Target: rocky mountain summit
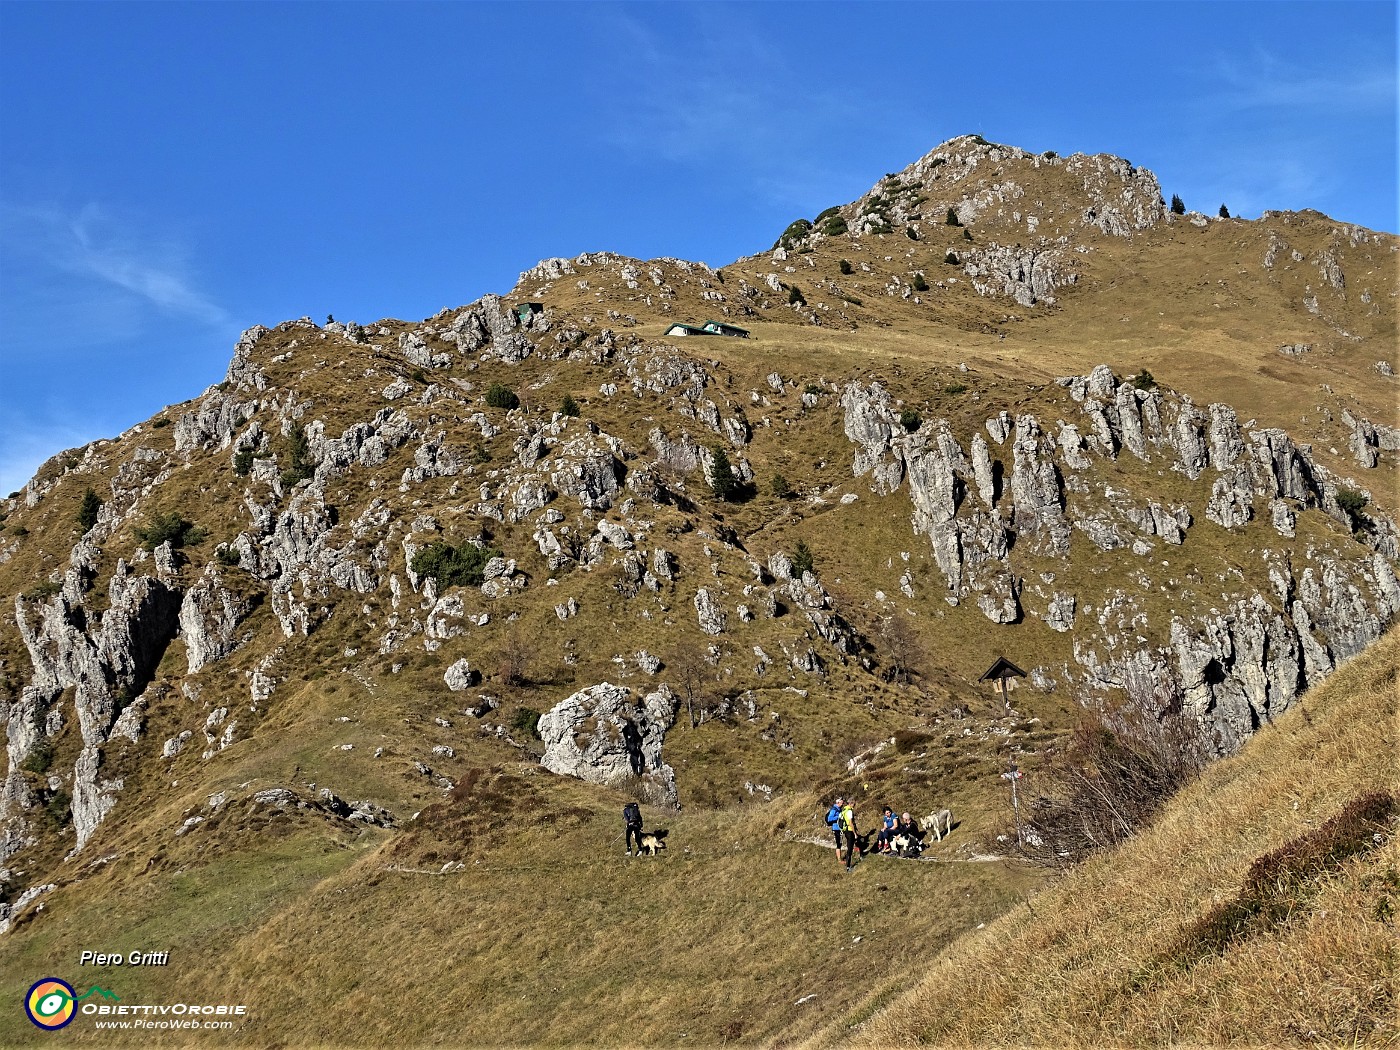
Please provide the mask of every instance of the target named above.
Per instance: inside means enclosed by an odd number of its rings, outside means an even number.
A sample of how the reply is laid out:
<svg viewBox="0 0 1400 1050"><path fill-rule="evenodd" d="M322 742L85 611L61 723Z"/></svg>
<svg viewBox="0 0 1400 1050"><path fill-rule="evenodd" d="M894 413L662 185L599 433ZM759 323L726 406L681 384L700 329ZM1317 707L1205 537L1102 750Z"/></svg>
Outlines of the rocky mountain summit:
<svg viewBox="0 0 1400 1050"><path fill-rule="evenodd" d="M596 253L546 261L523 274L517 288L417 322L285 322L244 332L222 383L115 438L58 455L1 507L0 585L15 616L0 629L0 723L6 727L7 765L0 801L0 925L34 913L45 889L91 878L100 856L139 853L151 867L272 819L325 829L393 828L453 797L473 769L515 762L671 807L745 804L814 784L870 743L983 712L982 737L1002 735L1007 757L1032 765L1055 741L1016 737L976 677L1002 653L1028 670L1016 708L1062 732L1075 705L1188 714L1202 742L1225 755L1384 632L1400 612L1394 411L1396 239L1299 212L1249 222L1170 214L1153 173L1115 157L1037 155L967 137L951 140L854 201L792 224L772 250L724 267ZM751 338L667 336L670 322L716 316L751 328ZM985 789L951 776L909 788L938 798Z"/></svg>

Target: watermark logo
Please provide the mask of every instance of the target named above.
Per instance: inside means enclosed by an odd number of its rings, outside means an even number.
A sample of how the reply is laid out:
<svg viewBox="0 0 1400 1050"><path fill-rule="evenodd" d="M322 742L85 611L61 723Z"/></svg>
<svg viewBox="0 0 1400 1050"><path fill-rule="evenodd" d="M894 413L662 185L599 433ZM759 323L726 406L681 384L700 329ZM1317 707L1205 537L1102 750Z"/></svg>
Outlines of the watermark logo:
<svg viewBox="0 0 1400 1050"><path fill-rule="evenodd" d="M56 1030L67 1026L75 1017L77 996L72 986L60 979L49 977L36 982L30 989L25 998L26 1014L35 1025L46 1030Z"/></svg>

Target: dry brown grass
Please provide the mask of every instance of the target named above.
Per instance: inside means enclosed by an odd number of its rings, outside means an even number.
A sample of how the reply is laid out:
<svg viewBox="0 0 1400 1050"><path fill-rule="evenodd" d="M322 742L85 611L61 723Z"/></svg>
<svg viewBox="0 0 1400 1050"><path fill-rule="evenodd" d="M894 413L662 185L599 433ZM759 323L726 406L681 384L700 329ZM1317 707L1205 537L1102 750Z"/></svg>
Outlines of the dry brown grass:
<svg viewBox="0 0 1400 1050"><path fill-rule="evenodd" d="M869 858L848 876L824 843L815 796L793 796L783 802L677 815L648 810L647 825L670 827L668 853L644 859L622 857L620 797L523 766L483 773L371 855L356 848L325 857L316 887L262 895L246 867L257 859L288 865L287 851L257 846L212 862L194 884L166 879L124 886L141 894L124 912L105 913L96 901L55 892L53 908L65 915L0 967L9 984L90 942L126 946L134 936L174 937L171 970L158 974L93 971L82 978L109 981L134 1001L173 992L183 999L213 995L248 1003L250 1020L226 1041L241 1046L750 1045L807 1034L849 1011L871 987L903 987L945 943L1024 899L1042 877L1015 863L938 863ZM143 1045L134 1035L125 1042L73 1025L71 1040L88 1045ZM2 1018L0 1042L21 1038L23 1019ZM188 911L194 887L217 891L198 915ZM491 819L472 818L479 806L489 807ZM443 862L465 865L441 874Z"/></svg>
<svg viewBox="0 0 1400 1050"><path fill-rule="evenodd" d="M1282 720L1258 734L1239 756L1219 762L1169 806L1152 828L1120 848L1089 862L1058 886L949 949L917 988L863 1025L853 1039L856 1045L1026 1045L1057 1046L1390 1044L1396 1039L1394 910L1400 897L1393 823L1389 843L1313 876L1285 922L1237 940L1199 961L1179 949L1181 938L1213 908L1237 897L1255 860L1321 826L1360 794L1396 790L1396 668L1400 658L1400 633L1395 632L1346 666ZM852 1034L845 1024L828 1029L820 1042L841 1042Z"/></svg>

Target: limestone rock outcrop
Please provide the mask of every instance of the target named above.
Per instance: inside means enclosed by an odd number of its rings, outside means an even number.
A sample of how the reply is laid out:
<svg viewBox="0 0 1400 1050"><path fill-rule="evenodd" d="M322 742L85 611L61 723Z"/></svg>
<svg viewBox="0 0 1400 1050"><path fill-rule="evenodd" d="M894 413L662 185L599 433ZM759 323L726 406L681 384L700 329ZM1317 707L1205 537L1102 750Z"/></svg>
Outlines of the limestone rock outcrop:
<svg viewBox="0 0 1400 1050"><path fill-rule="evenodd" d="M617 785L635 779L648 802L674 804L676 796L675 770L663 761L661 753L665 735L674 723L678 700L666 685L641 697L629 688L604 682L576 692L539 718L538 730L545 749L541 764L552 772L600 784Z"/></svg>

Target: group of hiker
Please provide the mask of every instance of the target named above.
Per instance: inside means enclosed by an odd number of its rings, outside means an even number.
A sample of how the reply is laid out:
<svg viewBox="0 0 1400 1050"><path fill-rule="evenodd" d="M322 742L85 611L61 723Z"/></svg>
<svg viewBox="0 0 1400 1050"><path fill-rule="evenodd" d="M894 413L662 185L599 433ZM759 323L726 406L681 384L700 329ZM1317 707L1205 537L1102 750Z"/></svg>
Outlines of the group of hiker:
<svg viewBox="0 0 1400 1050"><path fill-rule="evenodd" d="M862 836L857 828L853 805L843 797L838 797L828 811L825 820L834 837L838 858L849 872L864 848L869 848L869 832ZM874 830L876 834L872 852L891 853L895 851L894 842L902 834L911 843L922 845L923 833L909 812L904 812L897 818L891 806L884 806L878 827Z"/></svg>

